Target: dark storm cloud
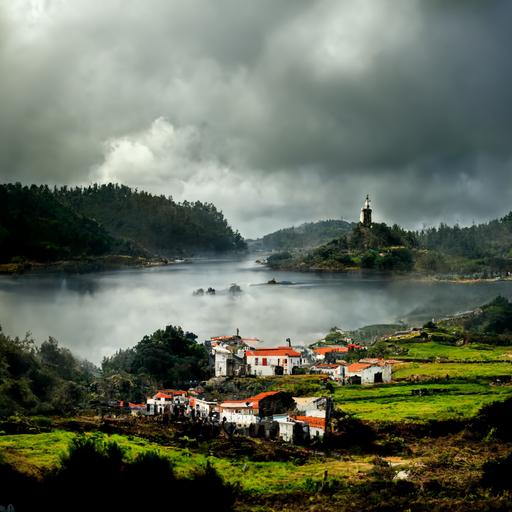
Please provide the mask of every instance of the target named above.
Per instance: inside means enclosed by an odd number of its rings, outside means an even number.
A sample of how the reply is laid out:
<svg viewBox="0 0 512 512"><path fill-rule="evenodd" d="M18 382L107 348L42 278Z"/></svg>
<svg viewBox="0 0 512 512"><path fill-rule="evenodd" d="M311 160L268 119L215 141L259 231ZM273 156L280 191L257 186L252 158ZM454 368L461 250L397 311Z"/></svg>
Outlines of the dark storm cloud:
<svg viewBox="0 0 512 512"><path fill-rule="evenodd" d="M510 61L512 4L503 0L486 2L390 0L314 1L136 1L128 3L114 0L79 2L18 0L0 10L0 169L3 179L29 182L86 183L92 180L114 180L183 198L209 200L219 205L244 234L253 235L291 223L324 217L356 218L362 195L369 192L376 197L375 206L381 219L415 226L440 220L470 222L505 214L511 201L512 71Z"/></svg>

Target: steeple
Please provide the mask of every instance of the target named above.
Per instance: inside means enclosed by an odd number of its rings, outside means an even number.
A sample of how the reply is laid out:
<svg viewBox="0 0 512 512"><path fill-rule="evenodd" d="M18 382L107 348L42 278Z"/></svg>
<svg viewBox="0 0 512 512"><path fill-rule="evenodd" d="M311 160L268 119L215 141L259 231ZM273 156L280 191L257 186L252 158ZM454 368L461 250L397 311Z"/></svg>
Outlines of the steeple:
<svg viewBox="0 0 512 512"><path fill-rule="evenodd" d="M363 207L361 210L360 218L360 222L363 226L367 227L371 227L372 221L372 212L369 195L367 194Z"/></svg>

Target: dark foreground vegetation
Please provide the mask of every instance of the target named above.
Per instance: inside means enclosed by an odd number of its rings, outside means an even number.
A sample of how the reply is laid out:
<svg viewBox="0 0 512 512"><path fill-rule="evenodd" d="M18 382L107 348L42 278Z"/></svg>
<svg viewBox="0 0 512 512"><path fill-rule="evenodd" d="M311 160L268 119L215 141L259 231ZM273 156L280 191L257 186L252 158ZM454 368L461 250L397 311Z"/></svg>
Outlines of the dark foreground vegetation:
<svg viewBox="0 0 512 512"><path fill-rule="evenodd" d="M176 203L171 197L156 196L115 184L70 188L66 187L50 189L47 185L23 186L19 184L0 185L0 263L22 264L29 262L49 262L115 255L148 258L156 256L173 257L193 254L199 252L218 252L245 249L245 243L239 233L232 230L223 215L214 205L197 202Z"/></svg>
<svg viewBox="0 0 512 512"><path fill-rule="evenodd" d="M290 250L271 255L268 259L268 264L275 269L318 270L326 270L369 269L382 271L417 272L427 274L436 274L481 277L508 276L512 269L512 212L502 218L483 224L462 228L456 225L452 227L442 224L437 228L430 228L416 232L404 230L397 225L389 226L383 223L374 223L369 227L358 224L349 232L305 253Z"/></svg>
<svg viewBox="0 0 512 512"><path fill-rule="evenodd" d="M105 440L102 436L94 435L87 436L79 435L71 441L68 451L61 456L58 466L37 478L18 471L10 465L0 462L0 505L6 506L11 503L18 512L39 510L70 511L178 510L185 506L188 510L213 510L224 511L231 510L234 502L234 489L225 483L215 470L208 464L187 478L181 478L176 475L170 460L154 451L144 451L131 459L127 458L123 450L116 442Z"/></svg>

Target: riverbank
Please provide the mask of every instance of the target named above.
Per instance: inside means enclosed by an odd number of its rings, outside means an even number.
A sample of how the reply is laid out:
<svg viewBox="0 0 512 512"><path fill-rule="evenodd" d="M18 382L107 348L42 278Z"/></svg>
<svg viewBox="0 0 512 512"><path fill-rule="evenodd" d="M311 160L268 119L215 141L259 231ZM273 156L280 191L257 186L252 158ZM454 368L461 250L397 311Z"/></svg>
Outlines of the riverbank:
<svg viewBox="0 0 512 512"><path fill-rule="evenodd" d="M394 279L407 280L417 282L442 282L458 284L473 284L512 281L512 275L493 277L476 277L460 275L425 274L415 271L381 271L353 266L349 267L342 264L331 264L320 266L308 266L304 263L294 264L272 265L258 259L256 262L273 271L278 272L324 273L351 274L359 273L366 276L376 275L387 276Z"/></svg>
<svg viewBox="0 0 512 512"><path fill-rule="evenodd" d="M0 264L0 275L14 275L30 273L82 273L95 272L109 270L119 270L129 268L142 268L162 266L179 263L183 260L171 260L164 258L146 258L138 256L114 255L91 257L50 262L25 261L17 263L8 263Z"/></svg>

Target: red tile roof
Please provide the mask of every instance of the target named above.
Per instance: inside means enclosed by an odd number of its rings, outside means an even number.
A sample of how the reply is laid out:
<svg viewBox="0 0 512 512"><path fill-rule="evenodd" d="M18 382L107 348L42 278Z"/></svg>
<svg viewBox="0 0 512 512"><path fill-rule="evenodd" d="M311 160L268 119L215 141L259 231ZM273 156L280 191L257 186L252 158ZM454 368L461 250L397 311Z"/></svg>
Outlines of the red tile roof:
<svg viewBox="0 0 512 512"><path fill-rule="evenodd" d="M345 353L349 351L348 347L336 346L331 346L329 347L321 347L313 349L315 353L316 353L320 355L324 355L328 353L336 352Z"/></svg>
<svg viewBox="0 0 512 512"><path fill-rule="evenodd" d="M325 430L326 426L326 419L324 418L315 417L311 416L294 416L293 419L309 424L311 427L320 428Z"/></svg>
<svg viewBox="0 0 512 512"><path fill-rule="evenodd" d="M246 356L266 357L271 356L279 356L300 357L301 355L300 353L289 347L279 347L275 348L266 348L251 350L246 352Z"/></svg>
<svg viewBox="0 0 512 512"><path fill-rule="evenodd" d="M128 404L129 408L146 408L146 404L141 404L133 403L129 402Z"/></svg>
<svg viewBox="0 0 512 512"><path fill-rule="evenodd" d="M347 372L353 373L361 371L374 365L370 364L364 363L354 363L347 366Z"/></svg>
<svg viewBox="0 0 512 512"><path fill-rule="evenodd" d="M264 392L257 395L240 400L226 400L225 402L221 403L221 407L229 407L228 403L229 404L234 404L234 406L241 406L246 405L246 407L253 409L259 409L259 401L267 397L280 393L279 391L267 391L269 392Z"/></svg>

